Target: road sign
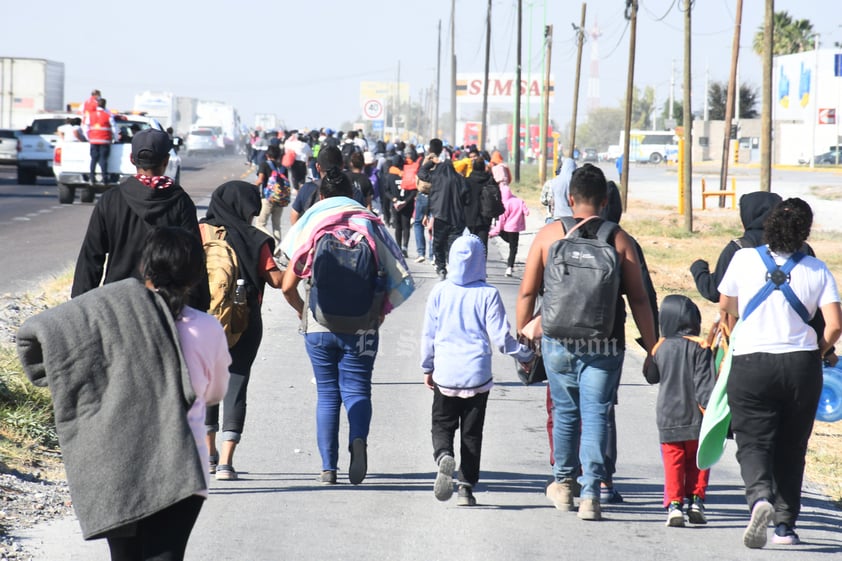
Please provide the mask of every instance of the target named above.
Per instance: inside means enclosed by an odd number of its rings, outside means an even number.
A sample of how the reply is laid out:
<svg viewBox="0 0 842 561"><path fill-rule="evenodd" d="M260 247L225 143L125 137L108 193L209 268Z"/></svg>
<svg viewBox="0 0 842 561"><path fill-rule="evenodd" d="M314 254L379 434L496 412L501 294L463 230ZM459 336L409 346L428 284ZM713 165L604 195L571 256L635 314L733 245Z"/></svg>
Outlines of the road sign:
<svg viewBox="0 0 842 561"><path fill-rule="evenodd" d="M836 122L835 108L819 108L818 113L818 124L835 124Z"/></svg>
<svg viewBox="0 0 842 561"><path fill-rule="evenodd" d="M378 120L372 120L371 125L371 129L372 133L382 133L384 129L384 122L383 118Z"/></svg>
<svg viewBox="0 0 842 561"><path fill-rule="evenodd" d="M842 54L834 54L834 77L842 77Z"/></svg>
<svg viewBox="0 0 842 561"><path fill-rule="evenodd" d="M382 100L378 99L368 99L363 104L362 111L364 120L375 120L383 118L384 104Z"/></svg>

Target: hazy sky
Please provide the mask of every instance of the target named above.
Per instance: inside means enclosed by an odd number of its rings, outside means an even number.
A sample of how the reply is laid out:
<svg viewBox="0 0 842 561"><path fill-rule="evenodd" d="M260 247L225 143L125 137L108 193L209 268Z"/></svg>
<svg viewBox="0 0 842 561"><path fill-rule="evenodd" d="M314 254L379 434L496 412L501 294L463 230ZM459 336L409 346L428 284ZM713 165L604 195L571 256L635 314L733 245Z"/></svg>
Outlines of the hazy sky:
<svg viewBox="0 0 842 561"><path fill-rule="evenodd" d="M230 102L238 108L246 124L252 125L254 113L275 113L291 127L339 126L360 116L359 86L361 81L395 81L399 60L401 80L409 83L413 99L435 83L438 20L442 25L441 112L449 112L450 0L372 0L260 1L188 0L102 1L78 0L58 10L41 2L14 2L14 9L5 10L0 25L0 55L51 59L65 63L65 102L83 101L94 87L101 89L111 108L130 109L135 93L146 90L170 91L178 95ZM570 0L523 0L524 75L528 71L531 33L532 73L541 73L541 40L544 22L554 24L552 64L556 93L550 109L551 117L563 125L570 120L576 51L573 23L579 23L582 2ZM654 86L659 107L668 99L672 60L676 68L676 98L681 95L683 56L683 0L640 0L635 81L637 87ZM700 108L707 64L712 80L725 80L728 74L736 0L695 0L693 11L693 108ZM601 104L615 107L624 95L628 57L628 34L623 0L590 0L587 4L587 29L597 22L603 35L598 39ZM486 0L456 0L456 48L458 72L483 72ZM515 72L516 0L493 0L491 72ZM839 17L828 17L838 0L777 0L774 8L811 21L826 46L842 39ZM752 37L762 21L764 0L744 0L740 80L760 87L760 60L751 50ZM585 112L592 40L584 46L579 112ZM460 108L460 115L478 110L479 104Z"/></svg>

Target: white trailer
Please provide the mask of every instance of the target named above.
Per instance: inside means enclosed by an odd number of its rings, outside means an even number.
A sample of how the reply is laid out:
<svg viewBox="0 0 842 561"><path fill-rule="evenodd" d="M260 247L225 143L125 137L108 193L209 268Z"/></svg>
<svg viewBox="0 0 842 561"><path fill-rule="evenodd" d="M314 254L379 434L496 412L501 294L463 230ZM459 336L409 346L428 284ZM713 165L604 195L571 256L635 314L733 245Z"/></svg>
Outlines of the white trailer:
<svg viewBox="0 0 842 561"><path fill-rule="evenodd" d="M173 93L169 92L146 91L135 95L133 110L136 113L143 113L148 117L156 119L164 129L173 126L176 120L176 112L175 97Z"/></svg>
<svg viewBox="0 0 842 561"><path fill-rule="evenodd" d="M65 72L64 63L44 59L28 58L0 57L0 128L22 129L31 124L37 115L46 112L65 112L64 91Z"/></svg>
<svg viewBox="0 0 842 561"><path fill-rule="evenodd" d="M231 105L223 102L200 100L197 104L196 110L197 118L192 128L203 127L220 127L223 134L224 146L226 153L234 153L241 141L241 125L239 115L235 108Z"/></svg>
<svg viewBox="0 0 842 561"><path fill-rule="evenodd" d="M255 130L261 130L265 131L276 130L278 129L278 117L273 113L257 113L254 118L254 126Z"/></svg>

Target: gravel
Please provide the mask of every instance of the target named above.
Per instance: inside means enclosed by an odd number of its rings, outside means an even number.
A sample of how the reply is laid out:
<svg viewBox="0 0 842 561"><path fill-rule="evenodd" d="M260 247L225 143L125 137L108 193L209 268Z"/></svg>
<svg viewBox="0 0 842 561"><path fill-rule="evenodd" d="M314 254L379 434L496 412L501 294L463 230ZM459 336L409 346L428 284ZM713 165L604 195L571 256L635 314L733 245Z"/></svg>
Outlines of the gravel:
<svg viewBox="0 0 842 561"><path fill-rule="evenodd" d="M31 473L23 473L13 470L8 473L0 473L0 561L30 561L33 557L15 536L20 530L61 517L68 516L73 512L67 482L58 477L54 481L45 473L38 471ZM0 345L15 345L17 329L24 320L48 308L45 298L37 296L17 296L6 294L0 297ZM0 470L4 469L0 462Z"/></svg>

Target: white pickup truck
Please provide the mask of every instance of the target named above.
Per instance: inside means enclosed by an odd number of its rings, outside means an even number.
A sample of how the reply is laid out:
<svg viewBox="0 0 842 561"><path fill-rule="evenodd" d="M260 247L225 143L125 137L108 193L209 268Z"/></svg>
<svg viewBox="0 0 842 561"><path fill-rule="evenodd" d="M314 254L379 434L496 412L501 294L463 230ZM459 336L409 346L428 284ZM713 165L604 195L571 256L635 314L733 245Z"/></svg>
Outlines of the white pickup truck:
<svg viewBox="0 0 842 561"><path fill-rule="evenodd" d="M80 200L84 203L94 202L95 194L120 183L123 179L136 174L136 168L131 161L131 138L135 132L148 128L163 130L157 120L143 116L129 115L115 115L115 120L120 131L119 142L112 145L108 162L109 173L104 182L91 185L90 170L90 144L86 142L59 142L55 147L53 170L58 186L58 199L61 204L73 204L75 197L75 189L81 189ZM166 175L173 178L178 183L180 179L181 159L175 150L171 150ZM175 139L176 146L180 140ZM96 173L100 173L99 166Z"/></svg>
<svg viewBox="0 0 842 561"><path fill-rule="evenodd" d="M17 176L17 183L23 185L35 185L38 176L47 177L53 177L53 161L54 149L59 140L57 132L58 127L65 124L66 118L77 116L69 113L54 113L38 115L28 127L18 135Z"/></svg>

